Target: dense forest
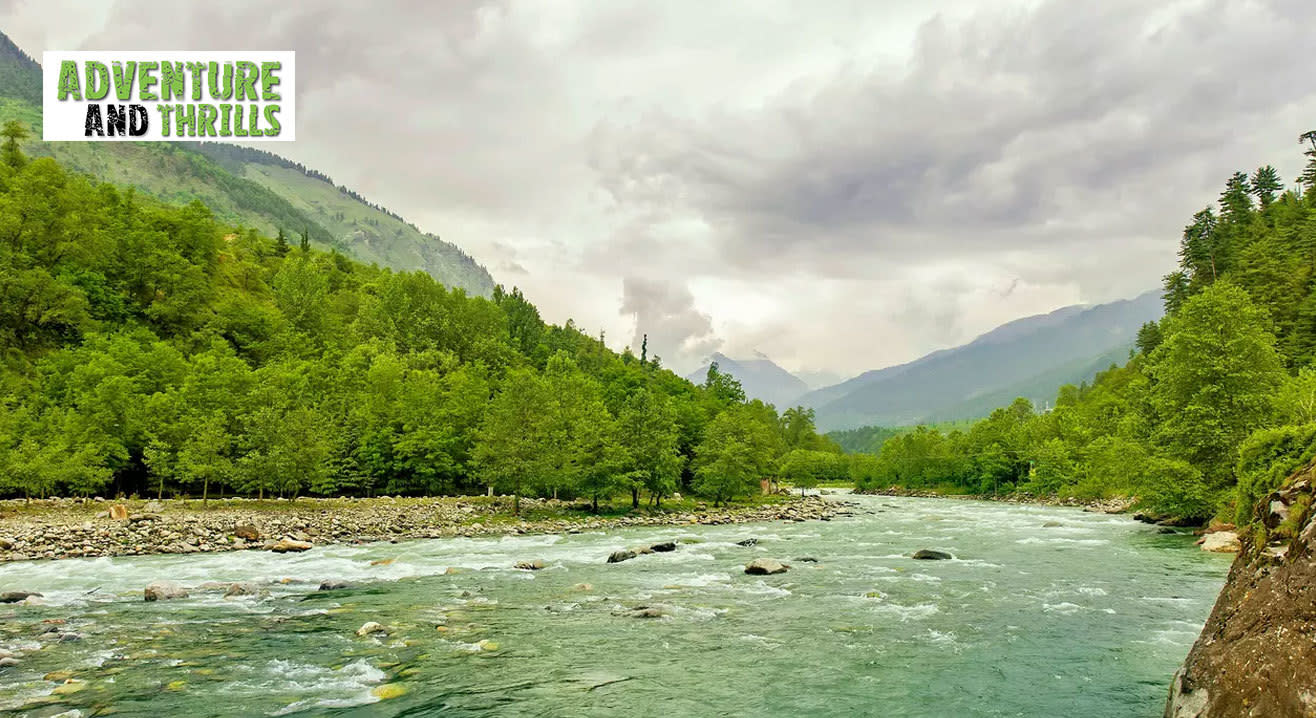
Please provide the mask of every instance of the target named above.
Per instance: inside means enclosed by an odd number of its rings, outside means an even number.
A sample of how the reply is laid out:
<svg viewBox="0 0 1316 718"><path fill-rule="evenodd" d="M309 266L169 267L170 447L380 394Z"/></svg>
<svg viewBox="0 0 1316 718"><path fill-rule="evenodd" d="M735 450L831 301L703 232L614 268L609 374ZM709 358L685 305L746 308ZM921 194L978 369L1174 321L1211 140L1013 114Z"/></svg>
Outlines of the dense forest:
<svg viewBox="0 0 1316 718"><path fill-rule="evenodd" d="M1286 190L1274 167L1230 176L1217 203L1195 214L1181 236L1178 268L1164 279L1165 319L1144 326L1127 364L1100 373L1090 385L1061 387L1052 411L1040 412L1023 398L964 429L947 432L921 426L885 439L875 457L854 462L855 478L861 488L910 487L987 494L1012 490L1093 498L1117 495L1138 497L1143 508L1153 513L1203 519L1214 516L1245 521L1255 502L1316 453L1316 213L1316 131L1301 136L1309 162L1295 189Z"/></svg>
<svg viewBox="0 0 1316 718"><path fill-rule="evenodd" d="M600 502L619 495L634 507L689 490L723 503L758 491L761 478L785 475L799 485L844 475L848 467L837 446L815 433L812 413L749 402L733 378L712 366L701 386L663 369L657 357L614 352L576 327L548 325L519 291L498 288L489 299L446 288L423 272L394 272L317 249L293 228L269 238L249 228L223 226L200 202L174 207L67 170L50 158L29 159L20 148L26 127L10 121L0 151L0 467L0 496L241 494L263 496L472 493L487 488L517 496L554 496Z"/></svg>

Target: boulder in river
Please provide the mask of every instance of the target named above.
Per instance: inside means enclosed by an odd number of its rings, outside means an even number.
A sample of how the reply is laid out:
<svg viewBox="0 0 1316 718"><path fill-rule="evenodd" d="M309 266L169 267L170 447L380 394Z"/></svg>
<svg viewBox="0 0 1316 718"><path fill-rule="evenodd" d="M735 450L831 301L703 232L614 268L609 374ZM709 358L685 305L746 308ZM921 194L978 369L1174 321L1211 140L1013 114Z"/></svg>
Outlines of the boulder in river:
<svg viewBox="0 0 1316 718"><path fill-rule="evenodd" d="M750 547L755 546L758 542L758 538L748 538L741 541L736 542L736 546L737 545L744 547Z"/></svg>
<svg viewBox="0 0 1316 718"><path fill-rule="evenodd" d="M300 552L311 549L314 545L309 542L285 537L275 542L270 546L270 550L277 553Z"/></svg>
<svg viewBox="0 0 1316 718"><path fill-rule="evenodd" d="M320 583L318 590L321 591L327 591L345 589L351 586L349 582L341 580L325 580Z"/></svg>
<svg viewBox="0 0 1316 718"><path fill-rule="evenodd" d="M14 657L10 656L6 656L0 659L0 668L8 668L20 665L21 661Z"/></svg>
<svg viewBox="0 0 1316 718"><path fill-rule="evenodd" d="M615 551L607 558L607 563L619 563L636 557L636 553L630 550L626 549Z"/></svg>
<svg viewBox="0 0 1316 718"><path fill-rule="evenodd" d="M44 595L36 592L20 591L10 591L8 592L0 593L0 603L15 603L20 602L30 597L36 597L40 598Z"/></svg>
<svg viewBox="0 0 1316 718"><path fill-rule="evenodd" d="M1204 535L1201 546L1202 550L1210 552L1225 553L1238 553L1242 547L1237 533L1230 531L1220 531Z"/></svg>
<svg viewBox="0 0 1316 718"><path fill-rule="evenodd" d="M254 583L246 582L235 582L230 584L225 591L224 597L247 596L254 596L259 593L259 589Z"/></svg>
<svg viewBox="0 0 1316 718"><path fill-rule="evenodd" d="M356 636L365 636L377 633L388 634L388 629L378 622L370 621L362 625L356 632Z"/></svg>
<svg viewBox="0 0 1316 718"><path fill-rule="evenodd" d="M755 575L769 575L783 573L789 569L789 565L773 559L767 558L758 558L746 565L744 571L746 574Z"/></svg>
<svg viewBox="0 0 1316 718"><path fill-rule="evenodd" d="M144 600L148 602L177 599L188 597L188 592L178 584L170 581L156 581L147 586L144 590Z"/></svg>
<svg viewBox="0 0 1316 718"><path fill-rule="evenodd" d="M543 569L546 565L543 559L537 559L529 561L523 561L517 562L514 566L514 568L522 570L537 571Z"/></svg>
<svg viewBox="0 0 1316 718"><path fill-rule="evenodd" d="M653 544L649 547L652 552L670 552L676 550L677 546L675 541L667 541Z"/></svg>
<svg viewBox="0 0 1316 718"><path fill-rule="evenodd" d="M920 560L946 560L954 558L950 553L938 550L922 549L915 552L912 556L913 559Z"/></svg>

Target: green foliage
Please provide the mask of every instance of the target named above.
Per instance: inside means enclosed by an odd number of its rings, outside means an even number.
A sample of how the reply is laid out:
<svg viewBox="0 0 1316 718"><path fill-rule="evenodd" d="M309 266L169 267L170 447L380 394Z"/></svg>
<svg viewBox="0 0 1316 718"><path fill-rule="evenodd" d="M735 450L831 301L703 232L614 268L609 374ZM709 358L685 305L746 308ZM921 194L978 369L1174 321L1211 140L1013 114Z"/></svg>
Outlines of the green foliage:
<svg viewBox="0 0 1316 718"><path fill-rule="evenodd" d="M716 505L749 494L757 489L759 481L772 475L775 462L780 452L780 438L772 422L767 421L761 404L735 405L722 411L713 418L697 451L695 489L701 493L713 497Z"/></svg>
<svg viewBox="0 0 1316 718"><path fill-rule="evenodd" d="M200 202L173 207L69 173L49 157L0 167L0 456L0 495L236 493L265 496L462 493L488 486L512 495L587 498L595 508L615 495L647 493L653 504L696 483L718 502L746 495L772 472L786 444L813 451L831 451L802 409L782 420L770 406L745 402L728 376L703 389L636 357L616 354L572 326L549 326L517 289L493 291L493 300L450 289L425 272L393 272L318 250L312 240L297 248L249 229L226 227ZM683 472L695 459L701 468L697 477Z"/></svg>

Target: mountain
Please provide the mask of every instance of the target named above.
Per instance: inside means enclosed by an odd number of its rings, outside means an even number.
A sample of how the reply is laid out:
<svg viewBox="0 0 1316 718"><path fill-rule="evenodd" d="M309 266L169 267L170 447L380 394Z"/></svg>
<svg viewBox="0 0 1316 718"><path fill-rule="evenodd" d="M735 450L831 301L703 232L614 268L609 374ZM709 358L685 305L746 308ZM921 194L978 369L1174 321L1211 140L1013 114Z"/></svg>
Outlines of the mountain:
<svg viewBox="0 0 1316 718"><path fill-rule="evenodd" d="M22 147L31 157L51 156L66 166L114 184L135 187L138 191L174 203L200 200L224 222L248 226L272 235L282 229L294 244L303 232L315 246L339 251L354 258L399 270L423 270L445 285L466 290L469 294L489 296L495 284L487 270L456 245L420 230L396 214L370 202L346 187L336 186L328 176L268 152L230 144L186 142L172 143L90 142L45 143L41 141L40 66L0 32L0 123L16 118L27 125L33 134Z"/></svg>
<svg viewBox="0 0 1316 718"><path fill-rule="evenodd" d="M720 371L731 375L739 381L749 398L755 398L774 405L780 410L796 404L795 400L808 391L809 387L804 381L779 366L762 354L752 359L732 359L720 353L714 353L700 369L687 375L687 379L697 384L704 383L710 363L717 362Z"/></svg>
<svg viewBox="0 0 1316 718"><path fill-rule="evenodd" d="M1022 395L1041 407L1053 400L1060 385L1085 381L1112 364L1124 362L1142 323L1160 318L1164 309L1158 292L1151 291L1132 299L1093 306L1079 305L1009 322L960 347L936 351L909 363L866 372L843 383L809 392L797 402L817 409L818 425L825 430L844 429L867 425L897 426L978 418Z"/></svg>

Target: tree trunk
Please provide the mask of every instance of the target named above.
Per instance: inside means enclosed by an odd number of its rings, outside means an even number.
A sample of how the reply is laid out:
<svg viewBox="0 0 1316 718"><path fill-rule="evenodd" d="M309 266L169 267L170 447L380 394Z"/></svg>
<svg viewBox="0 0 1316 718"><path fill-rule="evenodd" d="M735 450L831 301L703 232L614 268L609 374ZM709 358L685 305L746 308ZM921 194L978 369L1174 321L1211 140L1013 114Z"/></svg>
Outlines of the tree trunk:
<svg viewBox="0 0 1316 718"><path fill-rule="evenodd" d="M208 506L208 476L203 481L203 507Z"/></svg>
<svg viewBox="0 0 1316 718"><path fill-rule="evenodd" d="M519 515L519 493L513 493L514 503L514 515Z"/></svg>
<svg viewBox="0 0 1316 718"><path fill-rule="evenodd" d="M632 509L639 509L639 491L638 487L632 487Z"/></svg>
<svg viewBox="0 0 1316 718"><path fill-rule="evenodd" d="M598 495L596 492L593 496L592 505L592 513L597 514L599 513Z"/></svg>

